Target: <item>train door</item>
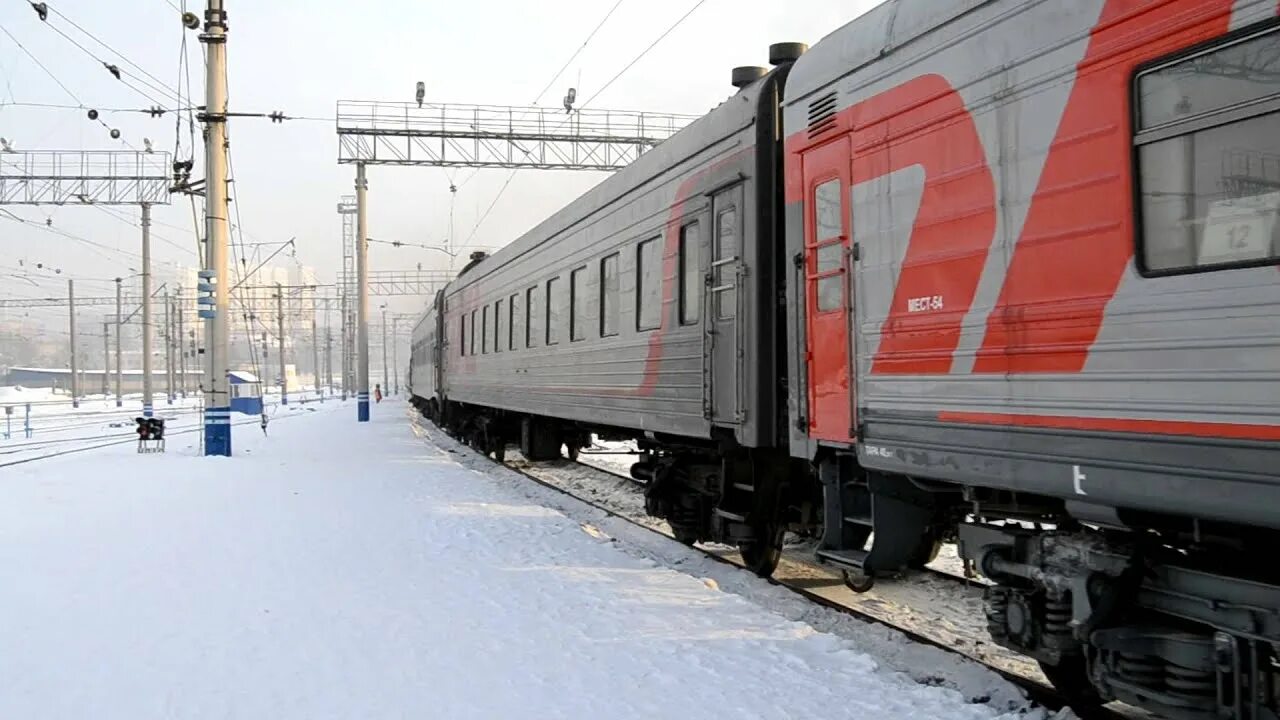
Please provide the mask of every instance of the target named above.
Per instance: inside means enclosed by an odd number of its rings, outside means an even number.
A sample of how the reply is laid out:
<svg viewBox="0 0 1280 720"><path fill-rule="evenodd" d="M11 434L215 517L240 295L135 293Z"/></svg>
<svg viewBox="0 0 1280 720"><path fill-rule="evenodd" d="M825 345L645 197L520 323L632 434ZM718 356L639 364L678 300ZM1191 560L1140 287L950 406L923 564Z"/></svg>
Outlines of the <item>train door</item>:
<svg viewBox="0 0 1280 720"><path fill-rule="evenodd" d="M742 184L714 193L711 204L710 283L707 306L708 324L711 346L712 381L711 394L712 421L720 425L742 423L743 414L740 408L742 368L741 336L739 320L742 297L739 288L742 272Z"/></svg>
<svg viewBox="0 0 1280 720"><path fill-rule="evenodd" d="M807 345L806 349L810 411L809 431L812 438L847 441L855 434L851 375L852 345L850 328L851 282L847 258L850 234L850 159L848 138L843 138L805 153L803 160L805 190L804 213Z"/></svg>

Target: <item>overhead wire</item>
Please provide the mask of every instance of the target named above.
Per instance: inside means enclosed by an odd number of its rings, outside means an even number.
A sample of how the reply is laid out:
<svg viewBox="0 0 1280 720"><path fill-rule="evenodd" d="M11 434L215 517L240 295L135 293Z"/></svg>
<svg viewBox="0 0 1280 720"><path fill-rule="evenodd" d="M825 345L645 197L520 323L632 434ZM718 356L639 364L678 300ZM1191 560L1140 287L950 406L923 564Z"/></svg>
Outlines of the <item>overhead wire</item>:
<svg viewBox="0 0 1280 720"><path fill-rule="evenodd" d="M697 0L692 7L663 32L643 50L578 107L582 109L586 107L626 73L707 2L707 0ZM486 210L477 221L467 239L461 247L467 247L512 182L519 169L514 167ZM569 116L554 128L552 132L558 129L568 122Z"/></svg>
<svg viewBox="0 0 1280 720"><path fill-rule="evenodd" d="M142 74L127 73L114 63L108 62L53 23L49 22L45 14L41 13L41 19L44 24L98 63L124 85L159 106L167 104L168 100L162 101L156 99L152 92L158 93L169 98L176 98L177 94L163 82L90 32L86 30L55 8L45 3L41 6L50 11L125 63L138 69ZM126 79L126 75L148 89L143 89ZM25 0L35 8L38 4Z"/></svg>
<svg viewBox="0 0 1280 720"><path fill-rule="evenodd" d="M46 66L42 62L2 25L0 25L0 32L2 32L7 36L39 67L70 97L77 103L76 109L83 109L85 106L78 96L72 91Z"/></svg>
<svg viewBox="0 0 1280 720"><path fill-rule="evenodd" d="M552 77L534 99L531 105L537 105L545 94L554 84L564 72L589 44L625 0L617 0L614 4L592 30L569 58ZM477 168L456 187L460 189L468 183L481 170Z"/></svg>
<svg viewBox="0 0 1280 720"><path fill-rule="evenodd" d="M48 10L57 15L81 33L91 39L109 52L117 56L127 64L133 67L156 84L145 83L161 92L172 92L164 82L133 61L129 57L112 47L92 33L86 30L69 17L51 5L45 4Z"/></svg>

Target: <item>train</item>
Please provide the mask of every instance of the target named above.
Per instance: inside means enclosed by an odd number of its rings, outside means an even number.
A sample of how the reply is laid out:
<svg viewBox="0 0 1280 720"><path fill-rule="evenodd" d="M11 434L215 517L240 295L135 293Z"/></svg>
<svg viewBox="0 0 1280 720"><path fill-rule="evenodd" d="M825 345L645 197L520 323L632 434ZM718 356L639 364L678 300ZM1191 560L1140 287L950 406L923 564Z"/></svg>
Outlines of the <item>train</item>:
<svg viewBox="0 0 1280 720"><path fill-rule="evenodd" d="M530 460L573 457L595 437L635 441L648 514L665 519L679 541L729 543L763 577L774 572L787 531L816 537L816 560L839 570L857 592L931 561L942 542L954 542L966 565L989 580L983 612L993 641L1035 659L1055 686L1080 704L1121 700L1168 718L1258 720L1280 716L1280 495L1280 8L1270 0L888 0L814 44L780 43L769 48L770 67L736 67L730 98L491 256L480 253L433 299L414 329L409 383L414 404L430 419L495 458L514 446Z"/></svg>

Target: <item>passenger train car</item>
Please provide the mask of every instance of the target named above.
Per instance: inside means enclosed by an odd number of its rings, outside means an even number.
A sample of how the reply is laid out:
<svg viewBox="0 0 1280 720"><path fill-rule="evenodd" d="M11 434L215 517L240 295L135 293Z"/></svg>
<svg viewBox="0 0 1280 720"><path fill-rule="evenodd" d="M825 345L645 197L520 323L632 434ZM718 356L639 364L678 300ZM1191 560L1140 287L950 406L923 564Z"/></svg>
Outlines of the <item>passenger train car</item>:
<svg viewBox="0 0 1280 720"><path fill-rule="evenodd" d="M499 456L512 443L533 459L577 451L592 433L638 441L649 512L667 519L680 540L735 542L758 574L773 572L785 530L821 534L818 559L842 570L853 589L928 561L942 540L956 540L964 560L992 582L985 610L994 641L1036 658L1055 685L1085 701L1120 699L1175 718L1275 719L1279 705L1280 567L1270 558L1280 533L1280 26L1275 0L890 0L814 45L775 45L772 70L739 68L732 98L492 257L478 257L435 301L415 332L411 385L419 405L442 425Z"/></svg>

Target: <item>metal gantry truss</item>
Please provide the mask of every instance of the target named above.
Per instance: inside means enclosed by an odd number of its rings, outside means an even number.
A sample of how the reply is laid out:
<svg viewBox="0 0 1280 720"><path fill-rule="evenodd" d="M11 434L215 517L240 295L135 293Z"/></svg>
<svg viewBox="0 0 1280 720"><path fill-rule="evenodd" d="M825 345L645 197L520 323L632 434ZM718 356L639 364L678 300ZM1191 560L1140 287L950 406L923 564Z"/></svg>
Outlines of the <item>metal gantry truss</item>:
<svg viewBox="0 0 1280 720"><path fill-rule="evenodd" d="M374 296L432 296L446 285L453 277L453 273L446 271L423 270L415 271L394 271L369 271L368 276L369 295ZM344 284L340 278L340 285Z"/></svg>
<svg viewBox="0 0 1280 720"><path fill-rule="evenodd" d="M348 164L553 169L615 171L635 161L641 154L675 134L697 116L627 111L584 109L566 113L563 109L454 104L417 104L389 102L338 101L336 126L339 142L339 162Z"/></svg>
<svg viewBox="0 0 1280 720"><path fill-rule="evenodd" d="M119 151L42 151L0 151L0 205L56 205L79 204L128 205L168 204L170 187L170 156L167 152Z"/></svg>

